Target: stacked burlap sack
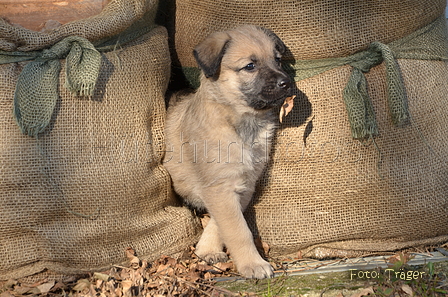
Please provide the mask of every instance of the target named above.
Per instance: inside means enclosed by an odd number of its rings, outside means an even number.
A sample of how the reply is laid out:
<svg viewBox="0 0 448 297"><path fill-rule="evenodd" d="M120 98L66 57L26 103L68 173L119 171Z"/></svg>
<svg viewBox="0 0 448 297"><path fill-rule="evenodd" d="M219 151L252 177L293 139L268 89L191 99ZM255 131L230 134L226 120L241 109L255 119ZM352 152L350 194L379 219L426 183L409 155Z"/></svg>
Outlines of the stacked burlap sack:
<svg viewBox="0 0 448 297"><path fill-rule="evenodd" d="M440 243L448 240L448 47L444 0L408 1L276 1L266 0L254 1L176 0L173 35L174 61L192 86L198 86L198 70L191 52L195 45L211 32L224 30L248 23L267 27L279 35L288 47L289 53L284 57L285 67L297 82L297 96L293 111L282 124L276 135L270 161L258 185L253 202L245 214L254 233L270 246L274 255L301 252L302 256L325 257L358 255Z"/></svg>
<svg viewBox="0 0 448 297"><path fill-rule="evenodd" d="M162 254L177 253L196 241L200 230L198 222L187 208L180 207L171 190L170 179L161 163L164 147L163 131L165 114L164 94L169 81L170 63L166 29L155 25L154 20L158 4L156 0L140 1L112 0L99 15L71 22L46 33L33 32L0 20L0 190L0 279L19 278L42 272L55 275L75 274L101 270L126 261L125 250L131 246L141 258L154 259Z"/></svg>

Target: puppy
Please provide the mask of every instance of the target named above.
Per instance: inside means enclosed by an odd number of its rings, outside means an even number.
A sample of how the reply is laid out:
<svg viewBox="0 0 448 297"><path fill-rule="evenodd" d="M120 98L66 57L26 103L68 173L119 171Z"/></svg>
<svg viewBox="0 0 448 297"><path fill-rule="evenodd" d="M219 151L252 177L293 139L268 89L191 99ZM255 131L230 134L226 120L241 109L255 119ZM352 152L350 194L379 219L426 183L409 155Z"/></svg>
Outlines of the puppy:
<svg viewBox="0 0 448 297"><path fill-rule="evenodd" d="M256 183L267 161L270 148L270 141L278 120L275 107L281 106L290 91L291 82L287 74L281 69L281 57L285 50L285 46L278 36L268 30L254 26L246 25L230 31L213 33L195 48L193 53L201 70L201 85L195 93L171 99L166 118L166 135L167 151L164 158L164 164L171 175L174 189L191 206L208 210L211 218L196 246L195 254L211 263L226 261L228 256L222 251L225 244L239 272L247 278L264 278L273 276L273 268L258 253L243 214L253 195Z"/></svg>

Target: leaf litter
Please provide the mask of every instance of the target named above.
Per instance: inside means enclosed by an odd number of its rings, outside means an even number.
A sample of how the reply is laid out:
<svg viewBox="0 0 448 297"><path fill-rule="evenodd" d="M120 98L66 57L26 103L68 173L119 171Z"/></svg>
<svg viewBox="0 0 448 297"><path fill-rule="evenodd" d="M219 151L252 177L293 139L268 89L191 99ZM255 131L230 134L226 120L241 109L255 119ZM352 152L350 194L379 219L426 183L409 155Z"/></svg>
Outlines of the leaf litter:
<svg viewBox="0 0 448 297"><path fill-rule="evenodd" d="M137 257L135 251L131 248L127 248L125 252L128 259L127 266L114 265L109 271L97 272L68 284L47 279L34 284L21 283L15 280L10 280L0 285L0 297L31 296L80 296L91 297L95 296L106 297L153 296L241 296L219 287L215 287L215 277L228 277L237 275L233 262L219 263L211 266L194 255L194 247L190 247L178 258L167 256L162 256L154 262L150 263Z"/></svg>
<svg viewBox="0 0 448 297"><path fill-rule="evenodd" d="M34 283L27 283L22 280L11 280L0 282L0 297L35 296L80 296L91 297L95 296L104 297L153 296L211 296L215 297L228 296L267 296L251 292L233 292L221 286L216 286L216 282L228 279L242 279L231 261L211 265L200 259L194 253L194 248L190 247L177 258L164 255L151 263L139 258L131 247L124 251L128 260L124 266L116 265L106 271L92 273L88 275L75 277L61 281L45 279ZM418 296L415 285L420 287L421 283L415 284L394 281L394 283L387 282L373 286L370 282L364 289L349 295L340 293L337 297L348 296L353 297L372 296L379 292L386 292L400 292L400 296ZM406 253L397 253L386 259L392 268L397 265L405 265L413 257ZM285 260L280 262L271 262L275 269L277 274L285 276L293 272ZM265 257L269 258L270 247L259 238L255 238L255 242L259 250ZM441 287L439 279L436 290L446 292L446 278L443 278ZM294 261L305 261L301 254ZM313 270L317 267L303 267L302 270ZM323 262L321 266L330 265ZM269 286L271 280L267 280ZM285 278L280 276L280 280ZM273 286L275 281L271 281Z"/></svg>

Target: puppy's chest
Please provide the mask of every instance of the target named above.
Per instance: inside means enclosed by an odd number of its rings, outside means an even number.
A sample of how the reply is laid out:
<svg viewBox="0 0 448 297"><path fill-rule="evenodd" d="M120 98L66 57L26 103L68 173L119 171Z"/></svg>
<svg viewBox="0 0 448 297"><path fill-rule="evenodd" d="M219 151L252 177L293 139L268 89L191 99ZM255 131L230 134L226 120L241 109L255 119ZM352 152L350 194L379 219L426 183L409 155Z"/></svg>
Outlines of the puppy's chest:
<svg viewBox="0 0 448 297"><path fill-rule="evenodd" d="M253 117L245 117L235 128L237 134L242 142L243 152L248 158L256 162L265 159L262 161L267 161L267 155L269 152L271 143L271 139L275 128L275 124L268 119L261 119Z"/></svg>

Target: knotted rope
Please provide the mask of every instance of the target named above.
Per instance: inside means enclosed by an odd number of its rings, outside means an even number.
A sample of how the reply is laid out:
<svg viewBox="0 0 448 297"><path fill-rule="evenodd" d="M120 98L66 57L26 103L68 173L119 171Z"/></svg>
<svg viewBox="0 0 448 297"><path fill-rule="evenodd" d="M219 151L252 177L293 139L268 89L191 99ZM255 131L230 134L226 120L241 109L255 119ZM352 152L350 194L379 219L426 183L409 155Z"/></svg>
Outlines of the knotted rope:
<svg viewBox="0 0 448 297"><path fill-rule="evenodd" d="M24 134L35 137L44 131L51 121L59 94L59 75L61 68L60 59L66 59L65 63L66 75L65 87L76 96L93 96L96 82L100 72L101 60L101 52L112 51L123 45L136 39L152 30L157 25L146 22L149 17L146 15L141 19L135 22L126 30L114 36L97 41L95 45L85 38L74 36L66 37L49 48L38 51L23 52L19 51L12 52L0 50L0 64L28 61L19 75L15 89L13 114L20 129Z"/></svg>
<svg viewBox="0 0 448 297"><path fill-rule="evenodd" d="M445 16L442 15L430 24L400 39L386 45L379 42L372 42L367 49L345 57L305 60L285 61L283 68L293 76L295 81L303 80L341 66L348 65L352 66L352 71L343 92L343 97L346 108L353 139L369 139L379 133L372 102L369 96L365 74L372 68L384 62L386 71L387 92L389 112L393 123L398 126L405 124L410 117L406 100L406 94L397 60L398 59L435 60L448 61L448 36ZM194 89L199 86L199 69L195 67L183 67L182 71Z"/></svg>
<svg viewBox="0 0 448 297"><path fill-rule="evenodd" d="M343 92L343 96L347 111L353 138L358 139L362 139L369 135L378 135L378 129L372 104L367 91L367 81L364 73L369 72L371 68L385 62L388 100L390 114L395 125L403 125L408 118L408 113L405 98L405 91L397 63L391 50L388 46L379 42L372 43L362 59L349 63L353 68L347 84Z"/></svg>
<svg viewBox="0 0 448 297"><path fill-rule="evenodd" d="M378 134L378 128L372 103L367 90L367 81L365 75L372 68L384 62L386 71L387 92L389 112L393 123L398 126L405 124L409 118L409 114L404 86L396 59L442 60L448 62L448 49L446 20L443 15L432 23L418 30L403 38L386 45L379 42L372 42L367 50L359 52L347 57L311 60L299 60L291 66L295 74L295 80L299 81L319 74L331 69L345 65L352 65L352 71L343 92L343 96L351 128L352 138L357 139L370 138Z"/></svg>
<svg viewBox="0 0 448 297"><path fill-rule="evenodd" d="M25 65L22 71L19 75L14 96L14 115L22 133L32 136L36 136L44 130L50 122L58 97L59 72L61 68L60 59L66 59L66 88L76 95L85 96L92 96L99 73L101 61L101 55L89 41L83 38L74 36L70 36L60 41L50 48L40 52L36 52L20 55L24 59L32 59L34 60ZM0 59L8 56L0 55Z"/></svg>

